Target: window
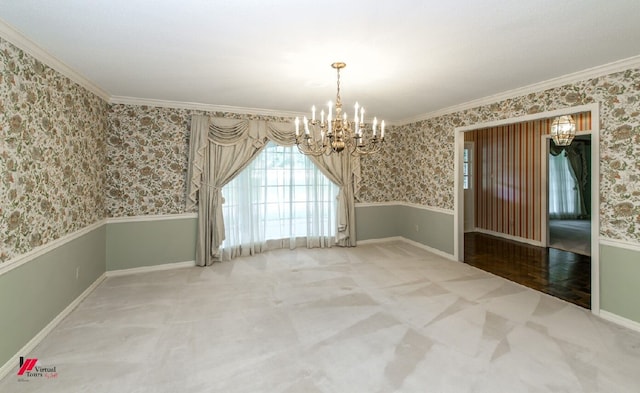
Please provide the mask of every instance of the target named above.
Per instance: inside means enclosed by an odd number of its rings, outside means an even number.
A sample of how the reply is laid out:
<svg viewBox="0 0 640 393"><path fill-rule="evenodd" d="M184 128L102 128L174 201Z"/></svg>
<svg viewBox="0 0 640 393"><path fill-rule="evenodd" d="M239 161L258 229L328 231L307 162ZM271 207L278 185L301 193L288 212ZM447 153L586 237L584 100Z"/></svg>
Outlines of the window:
<svg viewBox="0 0 640 393"><path fill-rule="evenodd" d="M301 238L314 239L319 247L336 233L336 211L338 187L326 178L307 156L299 153L295 147L283 147L270 142L262 152L235 178L223 188L222 192L224 197L223 212L225 219L225 240L222 245L223 249L238 246L246 248L275 239L287 239L291 242ZM246 255L244 250L241 255Z"/></svg>
<svg viewBox="0 0 640 393"><path fill-rule="evenodd" d="M463 153L463 189L466 190L471 188L471 156L469 148L465 147Z"/></svg>

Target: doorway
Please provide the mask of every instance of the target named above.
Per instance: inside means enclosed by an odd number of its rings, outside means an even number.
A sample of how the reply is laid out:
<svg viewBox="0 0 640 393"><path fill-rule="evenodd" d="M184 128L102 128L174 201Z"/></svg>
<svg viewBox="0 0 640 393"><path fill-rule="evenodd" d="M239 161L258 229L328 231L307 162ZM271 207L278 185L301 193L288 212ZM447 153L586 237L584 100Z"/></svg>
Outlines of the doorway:
<svg viewBox="0 0 640 393"><path fill-rule="evenodd" d="M599 104L596 103L557 110L491 122L477 124L456 128L455 133L454 190L454 256L456 260L463 262L465 246L465 203L463 182L465 133L482 129L519 123L549 119L566 114L573 114L583 112L589 112L591 119L591 146L590 150L592 159L591 164L591 211L596 213L591 215L591 239L590 294L590 308L594 314L599 314L600 309L599 292L599 245L597 239L599 231L599 217L598 213L599 200ZM531 244L538 247L545 247L548 236L546 225L547 210L546 209L547 199L542 192L547 190L540 187L534 187L535 193L530 198L543 201L543 210L536 206L537 212L532 222L524 222L524 227L531 225L539 235L543 236ZM547 164L546 159L537 163L537 171L546 171ZM540 149L534 152L530 152L524 148L526 154L534 154L537 158L541 157ZM497 221L508 227L513 226L511 222L500 219ZM475 172L475 184L479 182L477 176L480 169L476 165ZM479 148L476 144L476 163L479 159L478 155ZM475 213L476 218L482 216L477 209ZM510 154L510 149L505 149L506 154ZM496 170L501 171L501 167Z"/></svg>
<svg viewBox="0 0 640 393"><path fill-rule="evenodd" d="M587 256L591 256L591 168L591 134L578 134L569 146L557 146L550 138L546 137L547 177L547 241L545 246Z"/></svg>

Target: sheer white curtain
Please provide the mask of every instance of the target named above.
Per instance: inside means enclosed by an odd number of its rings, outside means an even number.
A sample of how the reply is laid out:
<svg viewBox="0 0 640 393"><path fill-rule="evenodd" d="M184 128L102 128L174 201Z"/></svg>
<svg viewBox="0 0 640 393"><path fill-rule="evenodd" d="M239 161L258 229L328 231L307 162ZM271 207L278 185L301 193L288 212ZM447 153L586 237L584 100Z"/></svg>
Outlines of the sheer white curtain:
<svg viewBox="0 0 640 393"><path fill-rule="evenodd" d="M575 219L585 214L579 188L577 185L577 180L570 163L564 151L559 154L549 156L549 216L553 219Z"/></svg>
<svg viewBox="0 0 640 393"><path fill-rule="evenodd" d="M273 122L262 120L256 120L210 117L206 115L193 115L191 125L186 206L187 211L198 208L198 235L196 243L196 264L200 266L210 266L213 262L222 260L221 246L227 235L225 227L227 213L222 214L225 201L221 190L249 165L265 147L267 141L274 141L280 146L295 146L295 136L291 122ZM301 241L297 232L290 236L288 240L280 240L281 246L307 242L308 246L331 244L348 247L356 246L355 211L355 196L359 187L360 171L359 158L343 154L326 157L313 158L313 161L325 176L336 185L338 195L335 207L321 211L331 211L335 218L333 223L327 226L329 233L334 233L334 239L327 239L325 235L315 235L312 231L306 236L306 241ZM236 241L227 244L245 244L243 254L259 251L278 241L268 240L261 245L252 240L252 247L244 241ZM321 189L317 185L309 184L310 194Z"/></svg>
<svg viewBox="0 0 640 393"><path fill-rule="evenodd" d="M251 255L273 248L293 248L297 246L316 247L329 247L334 243L337 225L336 219L338 187L327 178L308 157L299 153L295 147L280 146L270 141L254 160L236 177L221 190L224 197L223 212L225 219L225 240L222 245L222 260L228 260L238 256Z"/></svg>

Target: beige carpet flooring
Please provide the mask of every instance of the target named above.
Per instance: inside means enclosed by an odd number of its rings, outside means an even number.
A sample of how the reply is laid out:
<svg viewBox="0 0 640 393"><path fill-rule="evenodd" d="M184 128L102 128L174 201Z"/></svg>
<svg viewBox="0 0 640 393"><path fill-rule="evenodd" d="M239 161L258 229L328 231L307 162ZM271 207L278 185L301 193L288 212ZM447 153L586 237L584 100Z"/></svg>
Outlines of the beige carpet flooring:
<svg viewBox="0 0 640 393"><path fill-rule="evenodd" d="M583 255L591 256L591 224L590 220L549 220L549 247L572 252Z"/></svg>
<svg viewBox="0 0 640 393"><path fill-rule="evenodd" d="M274 251L204 268L194 267L108 278L29 354L42 366L56 367L58 378L19 378L14 371L0 382L0 392L225 392L313 393L452 392L638 392L640 388L640 334L599 319L586 310L458 262L452 262L401 241L365 245L352 249Z"/></svg>

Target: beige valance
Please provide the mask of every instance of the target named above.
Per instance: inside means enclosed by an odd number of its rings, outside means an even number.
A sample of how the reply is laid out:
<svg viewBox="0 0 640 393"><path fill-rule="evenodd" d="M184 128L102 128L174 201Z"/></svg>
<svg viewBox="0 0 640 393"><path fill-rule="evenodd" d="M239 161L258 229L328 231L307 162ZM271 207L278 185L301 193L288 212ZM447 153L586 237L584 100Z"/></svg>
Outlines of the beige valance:
<svg viewBox="0 0 640 393"><path fill-rule="evenodd" d="M219 248L224 239L224 219L222 213L222 205L224 201L221 190L257 156L270 140L280 145L292 147L295 143L295 134L293 124L285 122L273 122L261 120L243 120L211 117L204 115L196 115L192 117L188 167L186 208L190 211L197 206L199 215L196 263L201 266L209 265L220 258ZM310 158L326 176L339 186L336 243L343 246L355 246L355 200L354 195L358 188L360 176L359 158L344 154Z"/></svg>

